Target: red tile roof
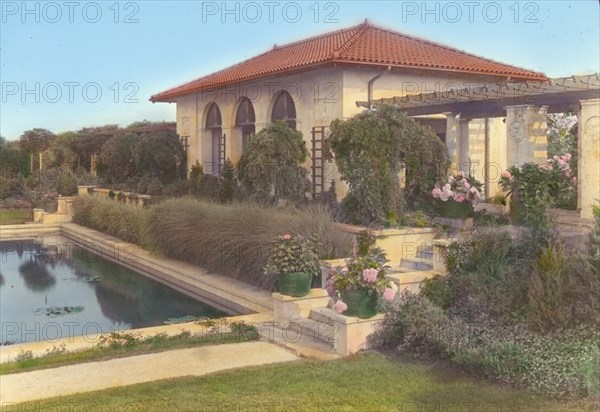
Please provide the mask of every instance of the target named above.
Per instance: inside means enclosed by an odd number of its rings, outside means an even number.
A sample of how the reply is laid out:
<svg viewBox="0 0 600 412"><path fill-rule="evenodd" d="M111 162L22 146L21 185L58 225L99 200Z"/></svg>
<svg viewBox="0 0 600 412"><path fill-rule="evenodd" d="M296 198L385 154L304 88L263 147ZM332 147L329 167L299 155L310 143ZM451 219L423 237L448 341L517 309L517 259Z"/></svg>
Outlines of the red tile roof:
<svg viewBox="0 0 600 412"><path fill-rule="evenodd" d="M374 26L366 22L360 25L276 47L264 53L209 75L152 96L150 100L154 102L174 101L175 97L199 91L276 74L284 73L318 65L347 64L371 66L389 66L401 68L420 68L424 69L508 77L519 80L544 81L548 79L544 74L508 65L474 55L443 45Z"/></svg>

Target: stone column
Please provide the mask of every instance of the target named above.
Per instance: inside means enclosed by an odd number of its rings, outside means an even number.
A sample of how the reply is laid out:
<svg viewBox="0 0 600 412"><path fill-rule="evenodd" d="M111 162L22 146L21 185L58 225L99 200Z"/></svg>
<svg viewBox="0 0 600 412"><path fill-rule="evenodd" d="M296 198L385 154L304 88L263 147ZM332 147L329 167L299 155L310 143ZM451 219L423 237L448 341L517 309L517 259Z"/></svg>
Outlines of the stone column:
<svg viewBox="0 0 600 412"><path fill-rule="evenodd" d="M461 170L467 175L471 174L469 158L470 160L470 139L469 126L470 120L465 119L461 118L458 122L459 126L460 141L459 148L459 155L458 159L459 163L459 170Z"/></svg>
<svg viewBox="0 0 600 412"><path fill-rule="evenodd" d="M446 134L445 140L451 165L451 169L454 171L460 169L460 154L461 132L461 124L460 120L456 118L457 113L451 112L447 112L443 114L447 117Z"/></svg>
<svg viewBox="0 0 600 412"><path fill-rule="evenodd" d="M547 106L518 105L506 107L507 116L506 120L507 134L507 156L508 166L519 165L530 162L545 163L547 159L547 125L546 114Z"/></svg>
<svg viewBox="0 0 600 412"><path fill-rule="evenodd" d="M581 211L580 218L593 219L592 208L593 205L599 205L600 193L600 98L581 101L581 110L578 117L578 129L579 133L578 146L578 207Z"/></svg>

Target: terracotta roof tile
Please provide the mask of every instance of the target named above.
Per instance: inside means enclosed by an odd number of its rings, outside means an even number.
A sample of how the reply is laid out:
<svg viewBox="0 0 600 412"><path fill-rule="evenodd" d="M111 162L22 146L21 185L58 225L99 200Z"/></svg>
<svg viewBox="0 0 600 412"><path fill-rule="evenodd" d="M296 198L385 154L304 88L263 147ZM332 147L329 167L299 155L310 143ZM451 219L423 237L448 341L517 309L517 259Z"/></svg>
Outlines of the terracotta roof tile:
<svg viewBox="0 0 600 412"><path fill-rule="evenodd" d="M176 97L195 92L225 85L291 71L319 64L347 63L351 64L419 68L508 77L515 79L538 81L548 80L544 74L516 67L473 55L457 49L374 26L366 23L281 46L277 46L264 53L214 73L155 95L149 99L154 102L171 101Z"/></svg>

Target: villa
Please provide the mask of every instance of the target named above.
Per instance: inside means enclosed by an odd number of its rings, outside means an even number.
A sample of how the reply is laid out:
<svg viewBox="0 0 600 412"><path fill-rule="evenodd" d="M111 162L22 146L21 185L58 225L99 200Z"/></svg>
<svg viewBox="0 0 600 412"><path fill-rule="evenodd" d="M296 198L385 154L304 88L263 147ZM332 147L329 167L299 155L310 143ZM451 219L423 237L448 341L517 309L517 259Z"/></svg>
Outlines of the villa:
<svg viewBox="0 0 600 412"><path fill-rule="evenodd" d="M149 99L153 102L177 103L177 131L187 149L187 169L197 162L203 164L206 173L218 174L225 159L237 162L249 137L271 122L281 120L302 133L312 156L306 167L310 170L314 193L325 191L333 180L340 180L334 164L324 161L321 148L332 120L348 118L366 109L371 109L382 103L392 104L432 128L447 145L453 168L469 172L485 183L486 197L498 193L497 182L501 172L510 165L533 161L542 163L546 161L546 113L577 111L579 115L580 151L579 207L584 217L591 217L591 205L600 195L599 103L600 91L598 75L549 80L544 74L501 63L443 45L365 23L285 45L276 45L269 51L219 71L154 95ZM344 196L346 187L338 185L337 196Z"/></svg>

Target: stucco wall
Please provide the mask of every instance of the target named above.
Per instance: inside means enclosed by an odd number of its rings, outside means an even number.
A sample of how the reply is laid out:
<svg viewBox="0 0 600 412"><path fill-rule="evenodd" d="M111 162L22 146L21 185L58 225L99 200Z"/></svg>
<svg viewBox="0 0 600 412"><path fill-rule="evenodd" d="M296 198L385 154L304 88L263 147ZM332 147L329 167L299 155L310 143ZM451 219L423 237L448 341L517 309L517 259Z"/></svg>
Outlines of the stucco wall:
<svg viewBox="0 0 600 412"><path fill-rule="evenodd" d="M290 76L268 78L198 93L194 95L177 99L177 122L179 135L189 135L188 168L198 160L201 163L211 162L212 143L210 131L205 126L205 117L207 109L211 103L216 103L221 111L223 133L226 134L226 156L235 163L239 160L242 151L241 128L235 126L235 117L241 97L248 97L253 104L256 120L255 127L257 132L270 123L273 101L280 91L285 90L291 95L295 103L297 119L297 128L302 134L310 150L311 132L313 126L325 126L330 124L333 119L341 117L341 70L334 68L312 71Z"/></svg>
<svg viewBox="0 0 600 412"><path fill-rule="evenodd" d="M314 126L328 126L332 120L339 118L349 118L365 109L356 105L356 101L366 101L368 97L368 81L386 70L354 67L333 67L316 69L292 75L271 77L215 89L180 98L177 102L177 131L182 136L188 136L188 169L197 161L206 165L212 162L212 146L211 131L205 127L206 113L211 103L217 103L221 112L223 132L226 136L226 157L235 163L239 160L242 151L241 128L235 126L235 117L241 97L247 97L252 101L256 118L255 128L257 133L270 122L273 100L282 89L288 91L295 102L297 117L297 128L303 135L309 151L311 147L311 131ZM431 71L407 70L387 72L374 83L373 99L414 94L445 91L452 88L473 87L497 81L492 78L472 75L450 74ZM485 148L485 119L475 119L468 123L467 150L463 144L461 159L471 159L473 172L479 180L484 181L486 166L495 170L488 170L488 185L494 178L496 171L490 164L494 162L502 168L506 167L506 125L498 119L490 119L488 126L488 139L490 146L487 160ZM338 197L346 196L347 188L340 178L333 164L328 164L325 171L326 190L331 180L335 178ZM490 196L496 192L496 187L490 187ZM310 159L306 164L307 169L311 166Z"/></svg>

